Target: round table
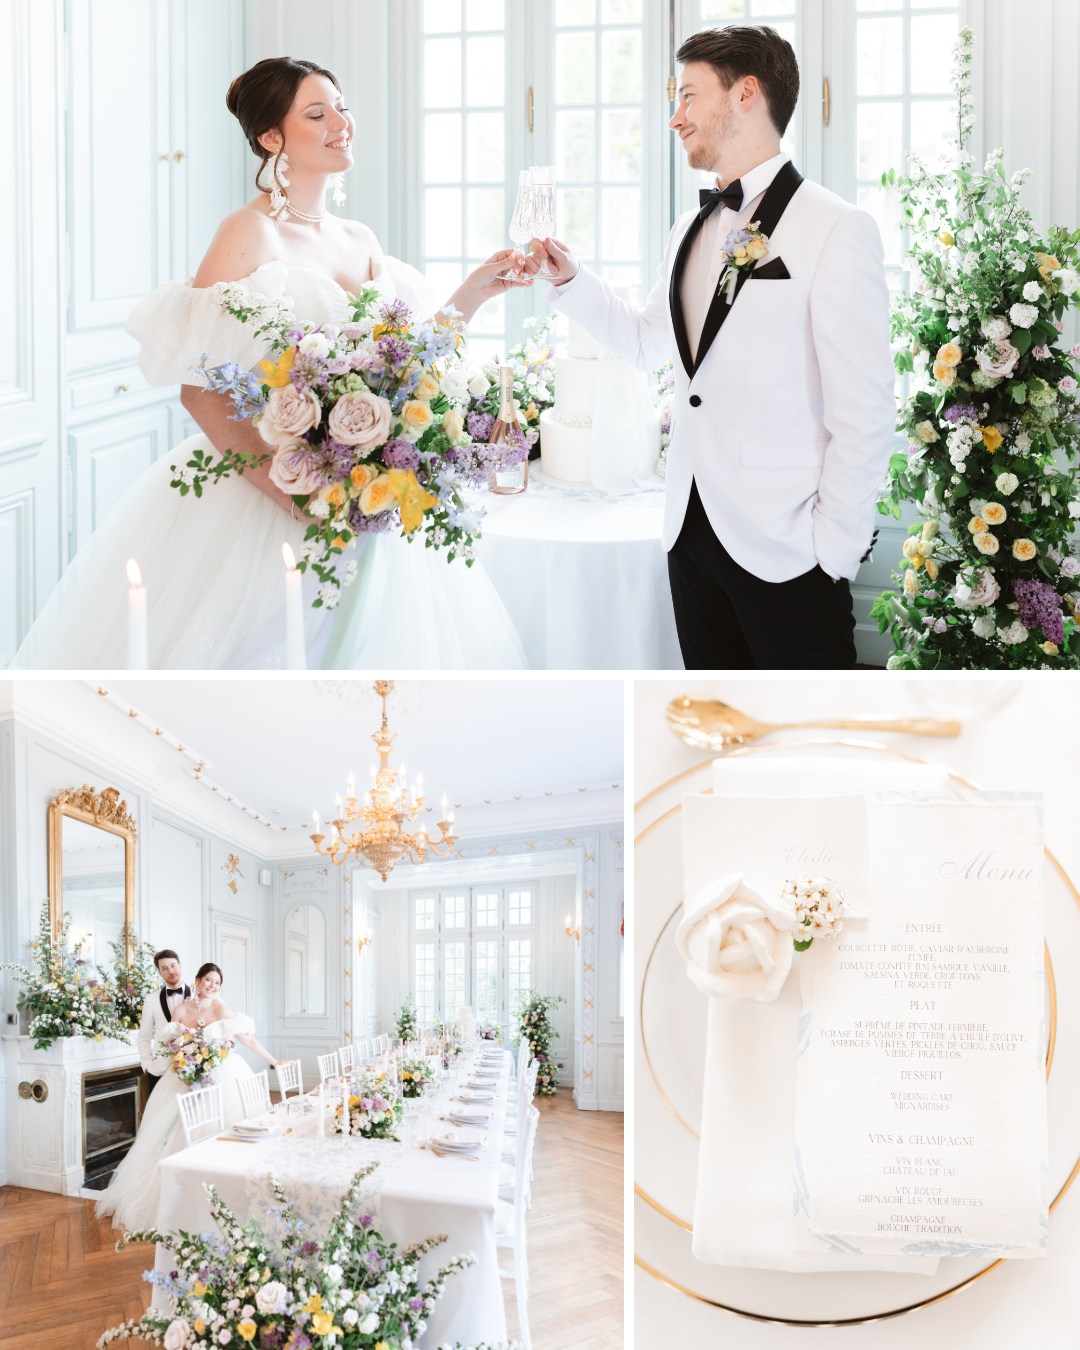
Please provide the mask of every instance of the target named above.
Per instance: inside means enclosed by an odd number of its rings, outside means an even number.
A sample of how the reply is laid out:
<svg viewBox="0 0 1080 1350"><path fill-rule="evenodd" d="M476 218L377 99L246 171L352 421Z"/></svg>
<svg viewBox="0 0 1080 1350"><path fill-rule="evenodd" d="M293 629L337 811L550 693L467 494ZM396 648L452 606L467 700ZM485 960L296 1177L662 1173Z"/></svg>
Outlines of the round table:
<svg viewBox="0 0 1080 1350"><path fill-rule="evenodd" d="M661 535L664 491L661 480L622 495L609 495L592 487L550 478L531 465L529 486L524 493L511 496L483 495L486 516L477 553L515 623L532 669L682 669Z"/></svg>

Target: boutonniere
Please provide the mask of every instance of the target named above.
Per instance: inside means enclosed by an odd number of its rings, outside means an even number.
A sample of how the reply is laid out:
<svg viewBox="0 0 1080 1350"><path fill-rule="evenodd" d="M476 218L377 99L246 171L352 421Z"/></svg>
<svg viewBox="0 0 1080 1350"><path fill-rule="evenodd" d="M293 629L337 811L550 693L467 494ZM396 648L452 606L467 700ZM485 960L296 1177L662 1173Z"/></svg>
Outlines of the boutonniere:
<svg viewBox="0 0 1080 1350"><path fill-rule="evenodd" d="M728 304L732 301L738 272L752 270L769 252L769 238L757 228L761 222L753 222L748 225L732 230L725 240L721 255L724 265L717 293L726 293Z"/></svg>

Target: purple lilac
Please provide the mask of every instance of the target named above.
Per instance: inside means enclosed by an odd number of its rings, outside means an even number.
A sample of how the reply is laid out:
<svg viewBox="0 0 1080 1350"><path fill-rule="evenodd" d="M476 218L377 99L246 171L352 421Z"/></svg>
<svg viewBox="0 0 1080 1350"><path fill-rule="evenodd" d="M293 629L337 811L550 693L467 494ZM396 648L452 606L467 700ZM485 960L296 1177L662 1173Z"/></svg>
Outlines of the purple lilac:
<svg viewBox="0 0 1080 1350"><path fill-rule="evenodd" d="M486 442L494 425L496 419L492 414L476 412L472 412L467 415L466 424L469 435L476 441Z"/></svg>
<svg viewBox="0 0 1080 1350"><path fill-rule="evenodd" d="M301 1244L301 1254L306 1257L316 1254L319 1250L320 1244L317 1242L308 1240Z"/></svg>
<svg viewBox="0 0 1080 1350"><path fill-rule="evenodd" d="M366 1214L361 1216L358 1221L361 1228L369 1228L373 1226L374 1222L374 1216Z"/></svg>
<svg viewBox="0 0 1080 1350"><path fill-rule="evenodd" d="M381 1256L375 1251L369 1249L364 1255L363 1261L369 1272L374 1275L380 1275L385 1267L385 1262Z"/></svg>
<svg viewBox="0 0 1080 1350"><path fill-rule="evenodd" d="M1046 640L1060 645L1064 640L1063 616L1060 599L1054 587L1046 582L1032 579L1013 581L1013 593L1019 604L1020 620L1029 631L1036 628L1041 629Z"/></svg>
<svg viewBox="0 0 1080 1350"><path fill-rule="evenodd" d="M977 414L974 405L954 404L943 413L944 419L954 425L961 420L975 420Z"/></svg>
<svg viewBox="0 0 1080 1350"><path fill-rule="evenodd" d="M420 456L414 445L410 442L401 438L396 438L383 447L383 460L387 467L405 471L418 469L420 463Z"/></svg>
<svg viewBox="0 0 1080 1350"><path fill-rule="evenodd" d="M356 535L388 532L398 523L398 515L396 510L382 512L375 515L365 515L358 504L354 504L349 513L349 524Z"/></svg>
<svg viewBox="0 0 1080 1350"><path fill-rule="evenodd" d="M424 1304L423 1299L418 1297L414 1297L409 1300L409 1308L418 1312L423 1310Z"/></svg>

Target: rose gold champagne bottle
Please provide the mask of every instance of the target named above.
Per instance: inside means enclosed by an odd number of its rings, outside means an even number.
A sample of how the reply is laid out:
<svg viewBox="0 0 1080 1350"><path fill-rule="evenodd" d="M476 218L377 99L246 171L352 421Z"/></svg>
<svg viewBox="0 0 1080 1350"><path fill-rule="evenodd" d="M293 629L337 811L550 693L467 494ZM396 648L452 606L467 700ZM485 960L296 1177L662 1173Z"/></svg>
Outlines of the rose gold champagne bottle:
<svg viewBox="0 0 1080 1350"><path fill-rule="evenodd" d="M513 372L511 366L503 365L498 368L500 390L499 413L490 433L488 443L492 445L504 445L509 442L511 432L519 426L513 396ZM494 470L491 476L490 489L493 493L504 495L518 494L526 489L528 480L528 459L527 454L523 461L510 467Z"/></svg>

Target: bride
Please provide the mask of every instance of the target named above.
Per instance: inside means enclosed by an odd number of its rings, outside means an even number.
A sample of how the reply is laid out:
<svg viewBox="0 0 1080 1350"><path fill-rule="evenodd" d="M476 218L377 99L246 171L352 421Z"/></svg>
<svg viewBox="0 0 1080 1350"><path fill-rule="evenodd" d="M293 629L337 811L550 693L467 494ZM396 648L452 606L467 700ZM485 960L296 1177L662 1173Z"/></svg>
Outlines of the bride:
<svg viewBox="0 0 1080 1350"><path fill-rule="evenodd" d="M228 394L208 392L192 381L201 356L253 369L268 345L219 307L210 289L217 282L239 282L275 302L290 297L298 320L342 323L348 316L346 295L374 285L385 299L402 298L418 318L434 312L419 272L384 255L370 228L326 211L326 194L352 164L353 121L334 74L308 61L271 57L234 79L226 100L260 162L257 197L223 221L192 282L170 282L135 307L127 330L141 342L140 365L151 384L182 383L181 403L201 429L142 475L70 565L11 664L35 668L122 668L126 663L125 561L136 559L147 591L150 668L271 668L285 665L283 542L299 556L308 520L298 517L292 500L271 483L267 465L209 486L201 499L170 487L174 465L182 465L198 450L265 452L266 445L250 422L233 422ZM526 664L520 642L502 602L484 572L389 534L368 534L355 546L359 572L334 611L310 607L317 581L305 573L307 665L340 668L517 668ZM469 321L484 301L521 282L503 275L518 254L506 249L476 268L448 301Z"/></svg>
<svg viewBox="0 0 1080 1350"><path fill-rule="evenodd" d="M162 1075L149 1099L133 1145L121 1163L96 1205L97 1217L114 1216L114 1223L130 1232L153 1227L157 1222L160 1182L158 1167L161 1160L184 1146L176 1098L188 1088L172 1069ZM276 1061L255 1038L252 1018L232 1012L218 996L222 983L221 969L214 963L204 963L196 974L193 997L174 1008L170 1028L205 1026L205 1038L216 1042L229 1037L275 1066ZM223 1118L227 1127L244 1117L238 1086L239 1079L252 1076L252 1070L233 1052L213 1071L213 1082L222 1088Z"/></svg>

